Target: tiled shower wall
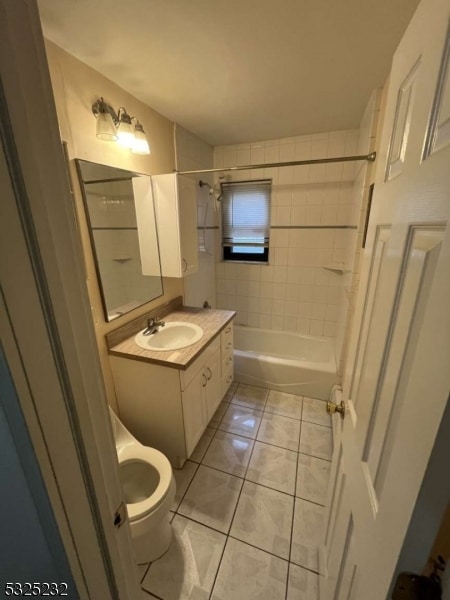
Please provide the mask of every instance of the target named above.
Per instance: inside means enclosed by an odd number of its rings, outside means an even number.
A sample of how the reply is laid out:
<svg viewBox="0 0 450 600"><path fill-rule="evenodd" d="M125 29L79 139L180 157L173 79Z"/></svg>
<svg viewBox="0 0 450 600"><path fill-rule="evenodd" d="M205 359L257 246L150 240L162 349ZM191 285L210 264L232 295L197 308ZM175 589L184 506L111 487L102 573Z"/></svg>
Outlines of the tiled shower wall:
<svg viewBox="0 0 450 600"><path fill-rule="evenodd" d="M216 267L217 307L237 310L236 322L252 326L297 332L335 338L345 322L346 314L344 297L350 280L360 208L358 196L354 194L356 162L272 168L234 172L231 179L225 171L222 176L233 181L264 178L272 178L272 198L269 265L242 264L218 262ZM259 164L356 154L360 130L348 130L230 146L215 147L214 166L219 168L245 164ZM221 181L219 173L217 183Z"/></svg>

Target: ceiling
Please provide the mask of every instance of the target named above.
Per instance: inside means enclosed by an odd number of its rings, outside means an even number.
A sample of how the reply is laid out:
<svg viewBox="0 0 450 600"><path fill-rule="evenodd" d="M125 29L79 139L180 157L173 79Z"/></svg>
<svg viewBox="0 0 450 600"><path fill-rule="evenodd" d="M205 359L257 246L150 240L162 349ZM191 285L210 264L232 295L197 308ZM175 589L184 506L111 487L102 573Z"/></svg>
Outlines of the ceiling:
<svg viewBox="0 0 450 600"><path fill-rule="evenodd" d="M213 145L231 144L358 127L372 89L383 84L388 74L392 55L417 5L419 0L126 0L38 0L44 32L50 40L107 77L159 112Z"/></svg>

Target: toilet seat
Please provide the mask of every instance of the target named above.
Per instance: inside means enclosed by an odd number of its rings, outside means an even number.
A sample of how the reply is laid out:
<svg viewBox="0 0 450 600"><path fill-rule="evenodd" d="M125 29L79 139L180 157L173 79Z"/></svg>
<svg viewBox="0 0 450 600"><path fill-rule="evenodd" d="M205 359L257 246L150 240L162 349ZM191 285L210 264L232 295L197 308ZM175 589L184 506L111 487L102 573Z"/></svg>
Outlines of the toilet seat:
<svg viewBox="0 0 450 600"><path fill-rule="evenodd" d="M159 473L159 482L153 493L143 501L127 504L127 511L130 522L141 519L156 508L163 502L169 491L172 478L172 469L169 461L161 452L155 449L137 443L127 445L121 448L118 453L119 463L122 464L128 462L137 462L141 461L150 465Z"/></svg>

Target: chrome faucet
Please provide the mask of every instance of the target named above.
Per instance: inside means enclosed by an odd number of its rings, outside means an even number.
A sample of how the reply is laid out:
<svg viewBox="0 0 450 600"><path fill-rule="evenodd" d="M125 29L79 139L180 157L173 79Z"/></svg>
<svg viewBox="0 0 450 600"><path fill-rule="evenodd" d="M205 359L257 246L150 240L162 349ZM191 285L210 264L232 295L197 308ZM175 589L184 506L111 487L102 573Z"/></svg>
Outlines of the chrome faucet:
<svg viewBox="0 0 450 600"><path fill-rule="evenodd" d="M164 321L161 321L156 318L151 317L147 319L147 328L141 333L144 335L151 335L158 332L160 327L164 327L165 323Z"/></svg>

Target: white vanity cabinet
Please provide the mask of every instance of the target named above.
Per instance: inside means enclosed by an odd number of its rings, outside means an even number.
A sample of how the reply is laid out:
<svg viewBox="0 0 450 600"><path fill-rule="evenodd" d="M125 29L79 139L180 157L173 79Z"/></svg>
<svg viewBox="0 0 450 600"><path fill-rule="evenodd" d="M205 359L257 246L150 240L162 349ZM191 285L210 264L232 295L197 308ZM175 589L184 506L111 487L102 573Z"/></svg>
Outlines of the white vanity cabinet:
<svg viewBox="0 0 450 600"><path fill-rule="evenodd" d="M110 361L118 404L119 416L129 430L144 444L159 449L168 457L174 467L181 468L187 458L189 458L232 381L232 365L229 361L232 339L232 326L230 322L195 360L188 368L184 370L150 362L110 355Z"/></svg>
<svg viewBox="0 0 450 600"><path fill-rule="evenodd" d="M166 277L181 277L192 274L198 270L198 244L197 221L197 183L192 179L186 176L173 174L151 176L155 206L162 275Z"/></svg>
<svg viewBox="0 0 450 600"><path fill-rule="evenodd" d="M222 398L221 391L220 340L219 336L186 371L182 371L180 375L182 404L184 420L186 449L188 458L195 447L218 406Z"/></svg>

